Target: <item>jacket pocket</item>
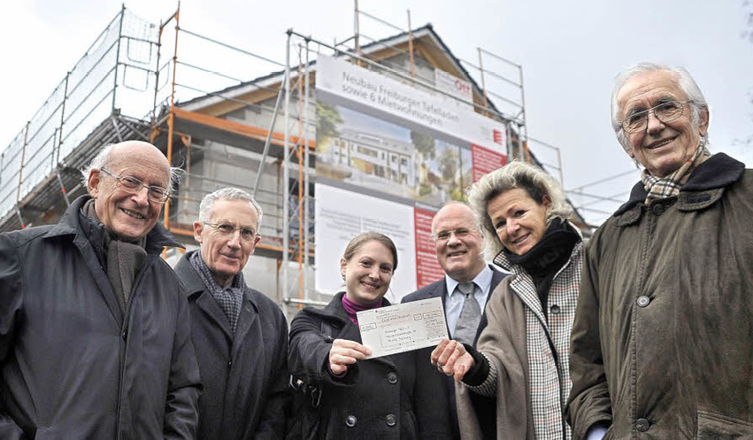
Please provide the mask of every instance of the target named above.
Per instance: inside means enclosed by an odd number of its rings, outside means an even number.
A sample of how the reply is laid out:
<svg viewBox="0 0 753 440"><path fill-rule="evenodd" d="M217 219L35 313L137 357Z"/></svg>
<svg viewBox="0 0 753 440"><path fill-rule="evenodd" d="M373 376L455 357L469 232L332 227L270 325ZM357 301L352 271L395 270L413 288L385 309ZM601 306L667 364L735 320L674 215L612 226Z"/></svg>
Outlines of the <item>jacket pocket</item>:
<svg viewBox="0 0 753 440"><path fill-rule="evenodd" d="M753 439L753 422L751 422L703 410L699 410L697 414L698 431L697 438L702 440L709 439L733 439L738 440L749 439Z"/></svg>

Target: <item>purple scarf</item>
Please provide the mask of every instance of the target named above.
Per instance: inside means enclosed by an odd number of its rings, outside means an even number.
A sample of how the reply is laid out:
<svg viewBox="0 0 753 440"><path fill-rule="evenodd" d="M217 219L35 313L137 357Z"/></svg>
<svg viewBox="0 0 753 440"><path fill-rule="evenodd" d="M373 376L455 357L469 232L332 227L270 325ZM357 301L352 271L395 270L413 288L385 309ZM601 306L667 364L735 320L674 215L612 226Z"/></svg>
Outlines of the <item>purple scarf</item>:
<svg viewBox="0 0 753 440"><path fill-rule="evenodd" d="M383 300L381 300L377 303L373 305L361 305L351 301L347 297L346 293L342 298L342 304L350 319L358 327L357 312L381 307L383 303Z"/></svg>

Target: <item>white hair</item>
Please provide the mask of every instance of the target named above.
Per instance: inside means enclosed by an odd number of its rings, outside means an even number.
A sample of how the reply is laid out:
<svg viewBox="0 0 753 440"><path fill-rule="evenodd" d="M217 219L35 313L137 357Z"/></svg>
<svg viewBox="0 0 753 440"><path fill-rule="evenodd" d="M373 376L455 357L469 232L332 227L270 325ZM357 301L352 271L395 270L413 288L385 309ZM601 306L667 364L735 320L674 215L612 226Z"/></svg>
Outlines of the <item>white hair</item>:
<svg viewBox="0 0 753 440"><path fill-rule="evenodd" d="M618 74L614 80L611 101L611 122L619 142L628 153L633 149L627 136L622 127L620 116L622 110L617 101L617 97L620 91L627 81L634 76L644 72L667 71L677 75L677 85L686 95L689 102L690 114L691 122L695 128L699 127L701 116L701 111L708 112L708 105L699 87L688 71L682 67L678 67L656 63L646 62L642 62L631 67ZM701 143L706 145L708 134L701 136Z"/></svg>
<svg viewBox="0 0 753 440"><path fill-rule="evenodd" d="M215 191L205 196L200 203L199 216L199 220L203 222L207 222L211 220L211 212L215 203L220 200L241 200L249 202L257 212L258 218L257 230L261 227L263 212L259 203L247 192L241 189L233 187L227 187Z"/></svg>
<svg viewBox="0 0 753 440"><path fill-rule="evenodd" d="M90 163L81 170L82 176L82 180L84 187L88 187L88 181L92 170L96 169L109 168L111 164L111 158L113 149L120 144L111 144L102 148L90 162ZM170 194L174 193L177 189L184 171L178 167L170 167L169 186L167 189L169 195Z"/></svg>

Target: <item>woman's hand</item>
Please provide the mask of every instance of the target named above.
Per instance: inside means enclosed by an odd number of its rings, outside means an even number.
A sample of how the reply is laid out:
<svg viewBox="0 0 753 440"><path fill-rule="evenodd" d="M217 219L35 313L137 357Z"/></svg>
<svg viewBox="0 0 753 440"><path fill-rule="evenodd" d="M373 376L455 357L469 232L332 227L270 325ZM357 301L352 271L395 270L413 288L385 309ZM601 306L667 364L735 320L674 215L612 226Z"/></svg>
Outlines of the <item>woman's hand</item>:
<svg viewBox="0 0 753 440"><path fill-rule="evenodd" d="M335 339L329 354L329 370L336 376L341 376L345 374L350 364L355 364L357 360L363 360L372 353L370 349L354 341L342 339Z"/></svg>
<svg viewBox="0 0 753 440"><path fill-rule="evenodd" d="M473 357L468 353L463 345L457 341L444 338L431 353L431 364L437 366L438 370L448 376L454 376L455 382L460 382L469 369L475 365Z"/></svg>

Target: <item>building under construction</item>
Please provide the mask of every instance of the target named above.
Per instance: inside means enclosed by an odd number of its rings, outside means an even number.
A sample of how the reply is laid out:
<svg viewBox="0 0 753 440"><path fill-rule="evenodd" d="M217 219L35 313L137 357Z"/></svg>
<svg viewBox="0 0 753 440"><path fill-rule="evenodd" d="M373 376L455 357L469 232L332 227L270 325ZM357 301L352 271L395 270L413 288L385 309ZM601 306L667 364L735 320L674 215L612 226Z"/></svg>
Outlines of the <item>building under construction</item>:
<svg viewBox="0 0 753 440"><path fill-rule="evenodd" d="M430 24L405 31L357 9L356 20L372 20L394 30L387 37L371 38L356 27L353 37L330 44L288 30L283 62L260 55L251 47L236 47L201 34L180 21L180 10L158 25L140 19L123 7L5 150L0 159L0 230L5 231L56 222L72 200L86 192L80 171L104 145L129 140L146 140L160 148L172 164L185 170L184 180L164 208L164 225L189 249L196 246L191 223L198 218L198 205L203 196L221 187L234 186L249 190L264 208L264 222L259 232L262 238L244 271L253 286L285 305L286 313L303 304L316 303L328 299L314 288L315 191L317 152L317 57L324 55L343 60L424 91L458 99L438 84L439 77L460 81L469 97L468 108L505 126L504 147L507 157L536 162L561 181L562 173L558 149L531 139L526 130L522 67L481 48L476 63L456 58ZM360 130L344 130L333 139L332 157L357 164L367 176L395 185L411 184L433 176L417 172L416 153L408 143ZM179 249L164 253L168 261L180 257ZM587 230L585 222L576 214L575 222Z"/></svg>

